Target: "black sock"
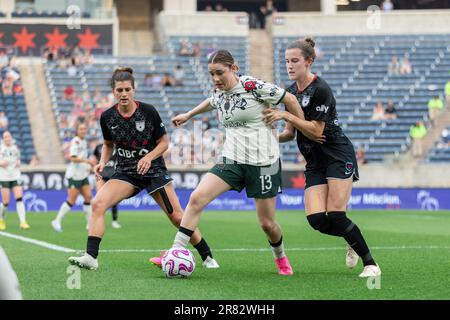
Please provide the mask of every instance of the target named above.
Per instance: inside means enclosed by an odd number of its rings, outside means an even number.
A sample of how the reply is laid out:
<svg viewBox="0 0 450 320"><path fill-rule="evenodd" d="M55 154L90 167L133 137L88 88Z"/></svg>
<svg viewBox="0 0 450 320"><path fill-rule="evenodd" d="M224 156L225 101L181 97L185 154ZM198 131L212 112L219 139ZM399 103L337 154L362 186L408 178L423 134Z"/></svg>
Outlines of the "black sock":
<svg viewBox="0 0 450 320"><path fill-rule="evenodd" d="M200 242L198 244L194 245L194 248L197 250L201 257L204 262L209 255L212 259L213 258L211 250L206 241L205 241L203 237Z"/></svg>
<svg viewBox="0 0 450 320"><path fill-rule="evenodd" d="M118 217L118 209L117 205L114 205L111 210L112 212L112 219L113 221L117 221Z"/></svg>
<svg viewBox="0 0 450 320"><path fill-rule="evenodd" d="M99 237L92 236L88 236L87 247L86 252L94 258L97 258L99 249L99 246L102 239Z"/></svg>
<svg viewBox="0 0 450 320"><path fill-rule="evenodd" d="M348 234L343 237L347 242L353 249L361 258L364 266L369 265L377 265L371 255L370 251L362 234L360 230L356 224Z"/></svg>
<svg viewBox="0 0 450 320"><path fill-rule="evenodd" d="M194 232L193 230L190 230L181 226L179 228L179 232L180 232L188 236L188 237L192 237L192 236Z"/></svg>

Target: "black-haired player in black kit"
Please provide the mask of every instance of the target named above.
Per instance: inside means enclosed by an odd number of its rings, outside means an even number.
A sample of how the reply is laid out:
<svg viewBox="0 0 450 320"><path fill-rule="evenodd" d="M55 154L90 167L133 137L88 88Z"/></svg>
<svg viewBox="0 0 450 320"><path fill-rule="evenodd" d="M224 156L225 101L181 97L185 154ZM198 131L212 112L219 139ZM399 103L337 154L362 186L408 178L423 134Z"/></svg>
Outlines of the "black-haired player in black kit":
<svg viewBox="0 0 450 320"><path fill-rule="evenodd" d="M101 179L96 179L96 187L97 193L103 185L111 178L114 173L116 161L116 153L114 149L112 156L106 164L101 174ZM112 215L112 228L116 229L122 228L118 221L118 204L114 204L111 209ZM94 149L93 155L97 165L100 161L103 144L99 143Z"/></svg>
<svg viewBox="0 0 450 320"><path fill-rule="evenodd" d="M346 263L349 268L355 267L358 261L358 256L362 258L364 269L359 276L364 277L377 276L381 275L381 270L372 257L369 249L360 230L346 215L347 204L350 198L353 182L358 180L358 169L353 146L338 124L336 108L336 102L331 89L324 79L310 72L310 68L315 58L314 40L308 38L292 42L285 51L285 60L288 74L290 79L296 81L286 90L296 96L303 112L303 120L288 112L275 109L267 110L265 119L269 123L282 119L286 122L286 127L279 137L281 143L294 139L297 128L297 144L307 163L305 173L306 180L305 193L305 210L308 221L313 228L325 234L342 237L347 241L348 245L346 259ZM322 143L314 142L309 138L322 134L326 140Z"/></svg>
<svg viewBox="0 0 450 320"><path fill-rule="evenodd" d="M117 162L114 174L97 193L92 203L93 211L89 226L89 233L86 252L82 257L69 257L69 263L88 269L98 269L97 259L100 242L104 234L105 225L104 218L106 210L124 199L132 197L144 189L153 197L175 226L179 227L183 212L173 186L172 180L167 171L162 155L168 148L169 140L163 123L157 111L153 106L133 99L135 84L132 68L119 68L114 71L111 80L111 86L115 97L118 103L102 113L100 120L104 141L100 160L94 169L97 179L101 179L101 175L115 148L117 153ZM191 242L198 251L203 261L203 265L208 268L219 268L218 264L212 257L211 250L197 228Z"/></svg>

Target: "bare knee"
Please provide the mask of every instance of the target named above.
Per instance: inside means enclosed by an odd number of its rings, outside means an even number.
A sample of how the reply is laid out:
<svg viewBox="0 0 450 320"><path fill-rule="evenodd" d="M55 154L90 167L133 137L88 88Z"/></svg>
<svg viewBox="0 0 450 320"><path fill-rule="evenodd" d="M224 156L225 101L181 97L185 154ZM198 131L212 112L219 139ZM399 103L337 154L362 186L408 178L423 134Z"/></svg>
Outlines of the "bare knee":
<svg viewBox="0 0 450 320"><path fill-rule="evenodd" d="M92 211L94 215L101 215L105 213L105 212L108 208L106 207L106 203L104 200L100 199L94 198L91 204L92 206Z"/></svg>
<svg viewBox="0 0 450 320"><path fill-rule="evenodd" d="M266 234L270 234L276 227L277 225L275 221L273 220L267 219L265 219L260 221L260 225L262 229Z"/></svg>
<svg viewBox="0 0 450 320"><path fill-rule="evenodd" d="M191 195L188 206L193 210L193 211L198 212L202 211L203 209L207 204L207 196L202 194L202 193L197 192L193 192Z"/></svg>

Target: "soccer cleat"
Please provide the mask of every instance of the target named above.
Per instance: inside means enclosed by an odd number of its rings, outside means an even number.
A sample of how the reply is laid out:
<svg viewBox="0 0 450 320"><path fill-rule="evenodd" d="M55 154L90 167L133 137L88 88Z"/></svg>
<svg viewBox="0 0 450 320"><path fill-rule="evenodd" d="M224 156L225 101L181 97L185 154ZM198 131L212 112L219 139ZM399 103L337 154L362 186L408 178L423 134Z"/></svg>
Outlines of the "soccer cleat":
<svg viewBox="0 0 450 320"><path fill-rule="evenodd" d="M116 221L112 221L112 228L116 229L120 229L121 227L121 225Z"/></svg>
<svg viewBox="0 0 450 320"><path fill-rule="evenodd" d="M62 232L63 230L61 226L61 223L60 222L56 220L52 220L51 223L51 224L53 228L56 232Z"/></svg>
<svg viewBox="0 0 450 320"><path fill-rule="evenodd" d="M278 270L278 274L283 275L293 275L293 271L290 264L288 259L287 256L283 256L285 257L275 259L275 262Z"/></svg>
<svg viewBox="0 0 450 320"><path fill-rule="evenodd" d="M162 257L165 253L165 251L161 251L159 257L153 257L149 259L149 262L160 268L162 268Z"/></svg>
<svg viewBox="0 0 450 320"><path fill-rule="evenodd" d="M216 260L209 256L203 261L202 266L209 269L215 269L221 267L218 264Z"/></svg>
<svg viewBox="0 0 450 320"><path fill-rule="evenodd" d="M68 262L73 265L77 265L78 267L83 268L90 270L96 270L98 267L98 261L90 255L86 253L83 256L79 257L70 257L68 258Z"/></svg>
<svg viewBox="0 0 450 320"><path fill-rule="evenodd" d="M350 247L352 246L347 245L346 262L346 266L351 269L352 268L353 268L357 265L359 258L359 257L355 251Z"/></svg>
<svg viewBox="0 0 450 320"><path fill-rule="evenodd" d="M6 228L6 224L4 219L0 219L0 230L5 230Z"/></svg>
<svg viewBox="0 0 450 320"><path fill-rule="evenodd" d="M20 229L25 230L26 230L30 229L30 225L25 221L24 221L20 223Z"/></svg>
<svg viewBox="0 0 450 320"><path fill-rule="evenodd" d="M369 265L365 266L362 273L358 275L362 278L372 277L376 277L381 275L381 270L378 265Z"/></svg>

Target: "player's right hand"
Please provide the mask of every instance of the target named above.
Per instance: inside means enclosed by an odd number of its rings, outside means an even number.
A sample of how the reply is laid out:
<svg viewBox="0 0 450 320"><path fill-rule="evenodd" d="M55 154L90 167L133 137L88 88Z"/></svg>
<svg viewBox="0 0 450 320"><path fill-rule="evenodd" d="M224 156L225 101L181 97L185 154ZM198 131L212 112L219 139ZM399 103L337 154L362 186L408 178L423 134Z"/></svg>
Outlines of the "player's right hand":
<svg viewBox="0 0 450 320"><path fill-rule="evenodd" d="M178 127L182 125L187 122L190 118L188 114L189 113L184 113L176 116L171 119L172 124L176 127Z"/></svg>
<svg viewBox="0 0 450 320"><path fill-rule="evenodd" d="M105 165L105 163L101 162L94 167L94 171L96 179L97 180L101 180L102 178L101 173L103 172Z"/></svg>

